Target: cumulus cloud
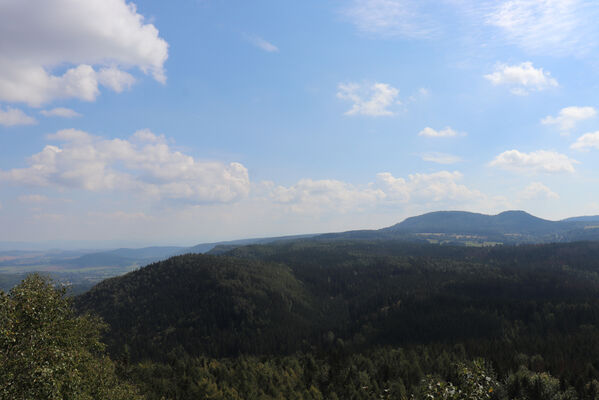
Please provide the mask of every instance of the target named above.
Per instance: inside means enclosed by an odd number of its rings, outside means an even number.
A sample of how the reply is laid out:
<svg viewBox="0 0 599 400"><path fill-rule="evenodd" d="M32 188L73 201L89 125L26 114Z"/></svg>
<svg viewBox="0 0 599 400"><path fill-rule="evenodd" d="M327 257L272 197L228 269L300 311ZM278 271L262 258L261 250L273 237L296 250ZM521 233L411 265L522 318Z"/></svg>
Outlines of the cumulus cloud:
<svg viewBox="0 0 599 400"><path fill-rule="evenodd" d="M135 83L135 79L132 75L113 66L109 68L103 68L97 73L97 77L98 83L110 88L115 92L120 93L126 89L128 89Z"/></svg>
<svg viewBox="0 0 599 400"><path fill-rule="evenodd" d="M48 110L41 110L40 113L45 116L47 117L51 117L72 118L79 117L82 115L71 109L60 107L56 108L55 108Z"/></svg>
<svg viewBox="0 0 599 400"><path fill-rule="evenodd" d="M550 73L545 71L541 68L534 68L532 62L524 62L518 65L498 64L495 68L495 72L483 76L495 86L502 85L510 87L510 91L514 94L519 95L526 95L533 91L541 91L553 87L559 86L558 81L551 77Z"/></svg>
<svg viewBox="0 0 599 400"><path fill-rule="evenodd" d="M0 108L0 125L8 126L23 125L32 125L38 122L32 117L25 114L22 110L10 107L8 107L5 109Z"/></svg>
<svg viewBox="0 0 599 400"><path fill-rule="evenodd" d="M344 113L347 115L361 115L377 117L380 116L390 116L395 114L389 107L400 102L397 99L399 90L385 83L375 83L371 85L361 85L356 83L338 84L337 98L353 102L351 109Z"/></svg>
<svg viewBox="0 0 599 400"><path fill-rule="evenodd" d="M556 173L571 173L575 172L574 164L579 162L564 155L553 151L540 150L529 153L524 153L517 150L509 150L498 155L489 165L516 172L532 173L539 172L551 174Z"/></svg>
<svg viewBox="0 0 599 400"><path fill-rule="evenodd" d="M592 148L599 149L599 131L595 132L587 133L579 137L571 146L572 149L580 150L582 151L587 150Z"/></svg>
<svg viewBox="0 0 599 400"><path fill-rule="evenodd" d="M279 51L278 47L266 40L258 36L254 36L248 35L246 37L249 42L256 47L264 51L269 52L277 52Z"/></svg>
<svg viewBox="0 0 599 400"><path fill-rule="evenodd" d="M500 1L486 2L480 6L485 6L484 10L491 8L486 14L486 23L500 29L506 36L509 41L525 49L537 53L562 54L581 54L585 53L596 44L597 30L595 22L599 12L596 2L588 0L510 0L508 1Z"/></svg>
<svg viewBox="0 0 599 400"><path fill-rule="evenodd" d="M321 180L303 179L294 185L289 187L281 186L276 186L272 188L271 197L276 203L287 205L295 212L310 212L322 209L335 209L341 212L345 212L367 206L371 206L384 197L384 193L379 189L370 187L360 188L350 184L336 180Z"/></svg>
<svg viewBox="0 0 599 400"><path fill-rule="evenodd" d="M541 199L559 199L559 195L553 191L541 182L533 182L525 188L520 194L521 198L526 200Z"/></svg>
<svg viewBox="0 0 599 400"><path fill-rule="evenodd" d="M395 178L389 173L380 173L376 176L388 195L388 199L393 200L400 200L406 202L411 200L425 202L439 202L445 200L451 200L468 201L484 197L479 191L470 189L466 186L458 183L464 176L458 171L441 171L429 174L423 173L413 174L409 175L407 179L403 178Z"/></svg>
<svg viewBox="0 0 599 400"><path fill-rule="evenodd" d="M452 164L457 163L463 160L459 157L451 154L436 152L429 152L421 155L422 160L435 163L442 164Z"/></svg>
<svg viewBox="0 0 599 400"><path fill-rule="evenodd" d="M62 143L58 145L48 145L40 152L30 157L28 161L29 167L0 171L0 180L37 186L79 189L96 192L107 191L132 192L158 199L179 199L197 203L230 202L247 196L249 191L249 178L247 169L239 163L224 164L219 162L201 161L170 148L160 136L153 135L148 131L142 131L129 140L121 139L107 139L95 136L83 131L68 129L47 136L49 140Z"/></svg>
<svg viewBox="0 0 599 400"><path fill-rule="evenodd" d="M150 74L159 82L165 82L164 64L168 56L168 45L160 36L155 26L145 22L144 17L137 12L135 5L124 0L89 0L85 1L71 0L23 0L21 1L0 1L0 100L8 102L22 102L36 107L55 99L74 98L92 102L99 93L99 84L118 92L130 86L135 79L126 70L136 67L146 74Z"/></svg>
<svg viewBox="0 0 599 400"><path fill-rule="evenodd" d="M339 212L359 211L380 206L406 205L411 202L416 202L420 204L439 204L445 202L468 202L484 200L485 196L477 190L473 190L458 182L464 177L458 172L442 171L428 174L424 173L412 174L407 177L396 177L388 172L378 173L375 181L362 186L358 186L336 180L320 180L302 179L296 184L288 187L271 184L270 193L271 199L276 203L287 206L293 212L305 213L332 210Z"/></svg>
<svg viewBox="0 0 599 400"><path fill-rule="evenodd" d="M362 33L373 34L383 36L396 36L410 38L421 38L430 37L436 30L436 24L431 21L428 15L420 10L423 2L418 0L354 0L349 7L343 10L343 15L359 29Z"/></svg>
<svg viewBox="0 0 599 400"><path fill-rule="evenodd" d="M449 127L440 130L436 130L430 127L426 127L418 133L419 136L432 137L438 138L439 137L454 137L464 135L459 133L453 129Z"/></svg>
<svg viewBox="0 0 599 400"><path fill-rule="evenodd" d="M589 106L585 107L581 107L571 106L572 107L567 107L560 110L557 116L547 116L541 120L542 124L549 125L556 125L562 132L566 133L575 128L576 124L579 122L595 117L597 113L595 109Z"/></svg>

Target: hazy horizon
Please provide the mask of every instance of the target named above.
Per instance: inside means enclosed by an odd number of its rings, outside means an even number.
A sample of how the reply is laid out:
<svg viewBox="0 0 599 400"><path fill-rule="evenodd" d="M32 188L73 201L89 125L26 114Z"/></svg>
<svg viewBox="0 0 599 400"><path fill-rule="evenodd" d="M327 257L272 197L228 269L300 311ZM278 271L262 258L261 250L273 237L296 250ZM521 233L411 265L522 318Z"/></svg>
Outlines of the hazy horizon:
<svg viewBox="0 0 599 400"><path fill-rule="evenodd" d="M42 251L59 250L72 251L76 250L85 251L102 251L120 248L168 247L192 247L200 244L204 244L224 242L231 242L248 239L263 239L281 237L289 237L307 235L317 235L331 233L337 233L342 231L322 231L320 232L299 232L292 234L265 236L229 237L225 237L212 240L194 240L190 238L180 242L169 241L167 242L149 242L137 241L133 239L129 240L51 240L27 242L5 241L0 241L0 252L13 250L20 251ZM372 228L365 228L357 227L347 230L352 231L366 229L380 229L388 227L404 221L404 219L384 225ZM439 212L469 212L465 210L436 210ZM565 218L588 217L593 217L588 215L575 215ZM523 210L505 210L498 213L513 211L527 211ZM561 220L549 220L556 222ZM417 217L420 215L414 215L413 217Z"/></svg>

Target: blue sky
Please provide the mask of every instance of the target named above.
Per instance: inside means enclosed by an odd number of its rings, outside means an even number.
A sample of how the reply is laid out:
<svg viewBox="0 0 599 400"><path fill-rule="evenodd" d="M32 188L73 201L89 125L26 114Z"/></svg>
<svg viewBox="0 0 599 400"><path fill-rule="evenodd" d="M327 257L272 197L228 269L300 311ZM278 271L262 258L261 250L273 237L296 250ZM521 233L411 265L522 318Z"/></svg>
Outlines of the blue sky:
<svg viewBox="0 0 599 400"><path fill-rule="evenodd" d="M519 208L548 219L599 213L599 120L597 113L599 27L595 24L599 5L587 0L521 0L499 1L433 0L261 1L183 0L177 2L106 0L0 0L0 241L113 240L143 244L184 244L247 237L385 227L415 214L447 208L492 213Z"/></svg>

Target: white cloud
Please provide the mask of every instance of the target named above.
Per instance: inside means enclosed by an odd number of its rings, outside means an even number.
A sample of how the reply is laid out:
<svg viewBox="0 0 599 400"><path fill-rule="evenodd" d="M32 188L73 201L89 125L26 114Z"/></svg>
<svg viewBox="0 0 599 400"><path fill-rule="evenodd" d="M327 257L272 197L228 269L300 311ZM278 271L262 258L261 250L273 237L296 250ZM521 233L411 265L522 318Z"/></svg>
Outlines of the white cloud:
<svg viewBox="0 0 599 400"><path fill-rule="evenodd" d="M394 113L389 107L400 102L397 99L399 90L387 84L381 83L375 83L371 85L362 85L355 83L350 83L346 84L339 84L337 96L339 99L346 100L353 102L352 108L345 113L345 115L386 116L394 115Z"/></svg>
<svg viewBox="0 0 599 400"><path fill-rule="evenodd" d="M379 173L377 176L379 181L384 188L389 200L399 200L404 202L413 201L429 203L447 200L470 201L476 199L484 198L484 195L478 191L470 189L464 185L457 183L464 177L460 172L441 171L429 174L423 173L413 174L409 175L407 179L394 177L389 173Z"/></svg>
<svg viewBox="0 0 599 400"><path fill-rule="evenodd" d="M595 117L597 113L593 107L580 107L572 106L561 109L557 117L547 116L541 120L542 124L549 125L557 125L562 132L568 132L575 128L576 124L581 121Z"/></svg>
<svg viewBox="0 0 599 400"><path fill-rule="evenodd" d="M395 36L411 38L422 38L429 37L435 33L436 29L436 25L425 13L421 12L422 1L416 0L354 0L350 7L346 8L343 12L346 18L356 26L361 32L384 36Z"/></svg>
<svg viewBox="0 0 599 400"><path fill-rule="evenodd" d="M451 137L462 136L466 134L460 133L449 127L447 127L441 130L436 130L432 128L428 127L426 127L418 133L419 136L432 137Z"/></svg>
<svg viewBox="0 0 599 400"><path fill-rule="evenodd" d="M56 108L55 108L48 110L41 110L40 113L45 116L48 117L53 117L72 118L79 117L82 115L71 109L60 107Z"/></svg>
<svg viewBox="0 0 599 400"><path fill-rule="evenodd" d="M599 149L599 131L595 132L587 133L579 137L571 146L572 149L581 150L583 151L592 148Z"/></svg>
<svg viewBox="0 0 599 400"><path fill-rule="evenodd" d="M97 77L98 83L110 88L117 93L121 93L123 90L128 89L135 83L135 78L130 74L126 72L122 71L117 68L113 66L109 68L103 68L97 73Z"/></svg>
<svg viewBox="0 0 599 400"><path fill-rule="evenodd" d="M559 195L551 190L547 186L540 182L533 182L525 188L520 194L521 198L526 200L541 199L559 199Z"/></svg>
<svg viewBox="0 0 599 400"><path fill-rule="evenodd" d="M430 153L425 153L421 155L422 160L435 163L442 164L452 164L457 163L463 161L460 157L450 154L435 152L428 152Z"/></svg>
<svg viewBox="0 0 599 400"><path fill-rule="evenodd" d="M413 103L423 100L429 97L431 93L430 89L425 88L421 88L417 90L417 92L411 95L407 98L405 102L406 104Z"/></svg>
<svg viewBox="0 0 599 400"><path fill-rule="evenodd" d="M247 169L239 163L226 164L199 160L172 149L158 136L150 137L150 131L143 131L130 140L101 138L82 131L69 129L48 136L49 140L64 142L61 146L48 144L41 152L29 157L29 167L4 171L0 171L0 180L21 184L59 188L81 189L95 192L108 191L130 192L157 199L179 199L197 203L220 202L230 202L247 196L249 192L249 178ZM146 141L139 141L141 136Z"/></svg>
<svg viewBox="0 0 599 400"><path fill-rule="evenodd" d="M6 110L0 109L0 125L8 126L25 125L32 125L38 123L34 118L27 115L22 110L10 107L7 107Z"/></svg>
<svg viewBox="0 0 599 400"><path fill-rule="evenodd" d="M412 174L406 178L400 177L395 177L389 172L378 173L375 181L363 186L358 186L336 180L320 180L302 179L297 184L288 187L271 184L269 188L271 198L274 202L288 207L290 211L298 213L313 213L327 211L341 212L341 213L361 211L381 206L389 206L406 205L410 203L416 203L420 205L435 204L444 204L450 202L470 203L488 199L483 194L464 185L457 183L464 177L458 172L441 171L429 174L424 173Z"/></svg>
<svg viewBox="0 0 599 400"><path fill-rule="evenodd" d="M336 180L322 180L302 179L296 184L290 187L278 186L272 188L271 197L274 202L281 204L288 205L293 212L311 212L323 209L334 209L341 212L354 211L358 208L366 206L371 206L384 197L384 193L381 190L369 187L364 188L360 188L350 184Z"/></svg>
<svg viewBox="0 0 599 400"><path fill-rule="evenodd" d="M493 73L483 76L495 86L504 85L511 87L511 93L518 95L526 95L531 91L541 91L553 87L559 86L557 81L551 77L550 73L545 71L541 68L535 69L531 62L524 62L518 65L498 64Z"/></svg>
<svg viewBox="0 0 599 400"><path fill-rule="evenodd" d="M150 74L159 82L165 82L164 64L168 56L168 45L159 35L155 26L144 21L144 17L138 14L134 5L123 0L42 0L0 1L0 100L8 102L23 102L33 106L39 106L55 99L74 98L92 102L99 93L99 84L117 91L122 90L133 83L133 77L124 70L136 67L146 74Z"/></svg>
<svg viewBox="0 0 599 400"><path fill-rule="evenodd" d="M279 51L278 47L262 38L258 36L246 36L247 40L254 46L259 48L264 51L269 52L277 52Z"/></svg>
<svg viewBox="0 0 599 400"><path fill-rule="evenodd" d="M511 0L488 2L484 4L491 7L491 11L486 13L486 23L500 29L511 42L531 52L554 55L559 54L583 54L596 45L597 31L596 22L599 9L595 1L591 0Z"/></svg>
<svg viewBox="0 0 599 400"><path fill-rule="evenodd" d="M143 129L135 132L132 137L133 140L143 143L162 143L166 141L165 135L158 135L154 134L151 130L147 129Z"/></svg>
<svg viewBox="0 0 599 400"><path fill-rule="evenodd" d="M551 174L564 172L571 173L575 172L574 164L578 164L578 161L571 159L565 155L552 151L541 150L528 153L523 153L517 150L509 150L498 155L489 165L516 172L539 172Z"/></svg>

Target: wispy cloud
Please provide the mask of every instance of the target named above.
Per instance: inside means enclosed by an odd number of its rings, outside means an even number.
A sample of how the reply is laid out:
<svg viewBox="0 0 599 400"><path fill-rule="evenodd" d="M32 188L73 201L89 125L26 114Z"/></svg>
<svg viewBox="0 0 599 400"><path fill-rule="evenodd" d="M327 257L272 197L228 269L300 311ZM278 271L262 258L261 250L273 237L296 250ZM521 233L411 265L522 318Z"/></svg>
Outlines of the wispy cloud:
<svg viewBox="0 0 599 400"><path fill-rule="evenodd" d="M395 104L399 104L398 98L399 90L388 84L382 83L367 84L347 83L338 84L337 98L344 100L348 100L354 103L350 109L344 115L361 115L377 117L382 116L392 116L395 112L389 108Z"/></svg>
<svg viewBox="0 0 599 400"><path fill-rule="evenodd" d="M49 110L41 110L40 113L41 114L47 117L53 117L72 118L79 117L82 115L71 109L59 107L58 108L54 108Z"/></svg>
<svg viewBox="0 0 599 400"><path fill-rule="evenodd" d="M526 95L533 91L541 91L553 87L559 86L557 80L551 77L550 73L543 70L543 68L534 68L532 62L524 62L517 65L498 64L495 68L495 72L483 76L495 86L503 85L510 87L510 91L514 94L519 95Z"/></svg>
<svg viewBox="0 0 599 400"><path fill-rule="evenodd" d="M533 182L520 192L520 197L525 200L542 199L559 199L560 196L545 185L540 182Z"/></svg>
<svg viewBox="0 0 599 400"><path fill-rule="evenodd" d="M489 25L496 27L504 34L507 40L529 51L537 53L548 53L552 55L560 53L566 54L585 53L595 46L599 30L596 23L599 12L599 6L597 2L592 0L510 0L490 3L486 1L481 4L493 4L486 14L485 22Z"/></svg>
<svg viewBox="0 0 599 400"><path fill-rule="evenodd" d="M440 138L444 137L446 138L451 137L464 136L467 134L458 132L450 127L445 128L440 130L436 130L430 127L426 127L417 134L420 136L436 138Z"/></svg>
<svg viewBox="0 0 599 400"><path fill-rule="evenodd" d="M586 151L593 148L595 149L599 149L599 131L595 132L587 133L579 137L576 142L571 145L571 148L577 150Z"/></svg>
<svg viewBox="0 0 599 400"><path fill-rule="evenodd" d="M279 48L270 42L258 36L252 35L246 35L245 37L251 44L260 49L267 52L278 52Z"/></svg>
<svg viewBox="0 0 599 400"><path fill-rule="evenodd" d="M43 203L48 201L48 199L46 196L37 194L34 194L30 195L23 195L18 198L20 202L27 203Z"/></svg>
<svg viewBox="0 0 599 400"><path fill-rule="evenodd" d="M5 109L0 108L0 125L8 126L25 125L32 125L38 123L34 118L27 115L22 110L10 107L8 107Z"/></svg>
<svg viewBox="0 0 599 400"><path fill-rule="evenodd" d="M423 38L432 36L438 27L431 21L430 16L420 10L422 2L418 0L354 0L349 7L343 10L343 15L358 28L358 30L364 33L385 36L395 36L411 38Z"/></svg>
<svg viewBox="0 0 599 400"><path fill-rule="evenodd" d="M436 152L429 152L421 155L422 160L446 165L460 162L463 160L459 157L451 154Z"/></svg>
<svg viewBox="0 0 599 400"><path fill-rule="evenodd" d="M572 107L567 107L560 110L558 116L547 116L541 120L542 124L549 125L556 125L563 133L567 133L573 129L574 129L578 122L586 120L595 117L597 113L593 107L582 107L570 106Z"/></svg>
<svg viewBox="0 0 599 400"><path fill-rule="evenodd" d="M568 55L582 55L587 54L598 45L599 27L596 22L599 18L599 3L593 0L404 0L354 0L341 12L360 32L383 37L423 38L434 37L442 30L457 31L449 24L456 23L465 24L476 31L477 35L484 31L484 40L513 44L533 54ZM455 18L448 19L438 18L436 14L440 7L445 7L444 13L455 13Z"/></svg>

